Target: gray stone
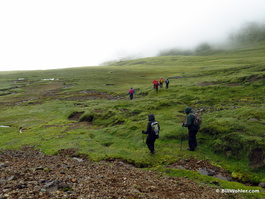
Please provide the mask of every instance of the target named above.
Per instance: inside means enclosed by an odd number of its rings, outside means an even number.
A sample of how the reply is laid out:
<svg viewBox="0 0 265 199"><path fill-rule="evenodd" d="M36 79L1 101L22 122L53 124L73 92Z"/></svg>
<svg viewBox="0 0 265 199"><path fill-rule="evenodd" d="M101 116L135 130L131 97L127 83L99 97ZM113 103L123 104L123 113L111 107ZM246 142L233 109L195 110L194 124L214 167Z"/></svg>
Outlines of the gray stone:
<svg viewBox="0 0 265 199"><path fill-rule="evenodd" d="M5 163L0 163L0 168L5 168L9 166Z"/></svg>
<svg viewBox="0 0 265 199"><path fill-rule="evenodd" d="M43 188L46 189L53 187L55 184L55 182L53 181L51 182L50 182L44 185Z"/></svg>
<svg viewBox="0 0 265 199"><path fill-rule="evenodd" d="M265 182L263 182L258 185L258 186L264 188L265 188Z"/></svg>
<svg viewBox="0 0 265 199"><path fill-rule="evenodd" d="M8 181L16 180L17 178L17 177L13 175L14 176L10 176L7 180Z"/></svg>

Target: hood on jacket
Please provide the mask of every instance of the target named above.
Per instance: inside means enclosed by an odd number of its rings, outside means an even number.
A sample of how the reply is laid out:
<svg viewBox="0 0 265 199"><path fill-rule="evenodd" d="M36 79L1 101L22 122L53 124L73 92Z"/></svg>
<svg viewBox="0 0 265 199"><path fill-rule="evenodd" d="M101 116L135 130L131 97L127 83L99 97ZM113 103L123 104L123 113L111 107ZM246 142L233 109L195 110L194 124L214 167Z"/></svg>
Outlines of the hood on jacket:
<svg viewBox="0 0 265 199"><path fill-rule="evenodd" d="M186 107L184 111L186 114L192 113L192 111L190 107Z"/></svg>
<svg viewBox="0 0 265 199"><path fill-rule="evenodd" d="M149 114L148 117L149 121L151 121L155 120L155 118L154 114Z"/></svg>

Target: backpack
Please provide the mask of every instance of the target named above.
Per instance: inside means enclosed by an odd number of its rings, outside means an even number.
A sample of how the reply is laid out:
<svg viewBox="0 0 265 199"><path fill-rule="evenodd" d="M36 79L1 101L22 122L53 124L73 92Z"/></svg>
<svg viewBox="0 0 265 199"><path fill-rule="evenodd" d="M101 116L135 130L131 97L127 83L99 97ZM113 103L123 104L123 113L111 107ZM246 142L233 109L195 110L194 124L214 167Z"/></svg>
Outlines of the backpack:
<svg viewBox="0 0 265 199"><path fill-rule="evenodd" d="M201 116L197 113L190 113L195 116L195 120L194 120L193 124L197 126L200 126L202 122L202 120Z"/></svg>
<svg viewBox="0 0 265 199"><path fill-rule="evenodd" d="M156 120L155 122L152 122L151 125L153 131L158 138L159 134L159 124Z"/></svg>
<svg viewBox="0 0 265 199"><path fill-rule="evenodd" d="M130 94L133 94L134 92L133 88L132 90L131 88L129 91Z"/></svg>

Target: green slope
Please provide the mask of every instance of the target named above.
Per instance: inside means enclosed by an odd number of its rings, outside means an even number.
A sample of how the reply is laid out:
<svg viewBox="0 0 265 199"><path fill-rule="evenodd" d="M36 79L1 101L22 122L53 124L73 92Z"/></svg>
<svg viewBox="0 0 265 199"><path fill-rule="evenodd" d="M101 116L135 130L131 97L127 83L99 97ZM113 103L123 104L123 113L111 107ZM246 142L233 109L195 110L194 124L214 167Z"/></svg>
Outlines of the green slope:
<svg viewBox="0 0 265 199"><path fill-rule="evenodd" d="M48 154L57 154L61 149L75 148L93 160L120 158L134 164L139 167L153 167L170 164L184 158L188 159L193 158L200 160L206 160L227 170L239 181L257 184L265 180L265 133L264 89L265 81L265 45L261 45L217 53L205 56L176 56L154 57L135 60L118 62L111 66L88 67L41 71L0 72L0 124L8 127L0 127L0 148L18 149L24 145L31 145ZM185 118L184 109L187 105L201 113L203 120L202 127L198 135L199 146L196 152L180 151L181 137L181 124ZM161 126L161 137L156 143L157 154L150 157L141 133L146 127L147 117L149 113L154 113ZM163 88L156 94L152 87L152 81L161 77L170 78L170 84L169 89ZM129 100L127 93L130 87L136 89L135 100ZM187 147L187 141L185 136L184 147ZM23 133L17 133L21 126ZM225 184L224 187L234 186Z"/></svg>

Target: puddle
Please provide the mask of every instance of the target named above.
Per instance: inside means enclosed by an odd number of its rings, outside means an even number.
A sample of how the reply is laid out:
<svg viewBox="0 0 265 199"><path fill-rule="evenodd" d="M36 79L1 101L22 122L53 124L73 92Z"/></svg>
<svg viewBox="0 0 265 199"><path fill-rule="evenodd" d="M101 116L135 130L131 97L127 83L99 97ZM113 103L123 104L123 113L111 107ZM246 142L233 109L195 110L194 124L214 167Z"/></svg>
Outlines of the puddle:
<svg viewBox="0 0 265 199"><path fill-rule="evenodd" d="M205 169L200 168L196 171L199 173L203 175L208 175L208 171L204 168Z"/></svg>
<svg viewBox="0 0 265 199"><path fill-rule="evenodd" d="M223 180L227 181L231 181L231 178L227 177L224 176L219 173L217 174L215 170L208 169L204 168L200 168L196 170L198 171L197 172L203 175L205 175L217 178Z"/></svg>
<svg viewBox="0 0 265 199"><path fill-rule="evenodd" d="M0 128L8 128L12 126L0 125Z"/></svg>
<svg viewBox="0 0 265 199"><path fill-rule="evenodd" d="M227 181L231 181L232 179L230 177L226 177L219 174L213 177L215 177L216 178Z"/></svg>
<svg viewBox="0 0 265 199"><path fill-rule="evenodd" d="M60 79L53 78L49 78L47 79L40 79L43 81L51 81L58 80Z"/></svg>

